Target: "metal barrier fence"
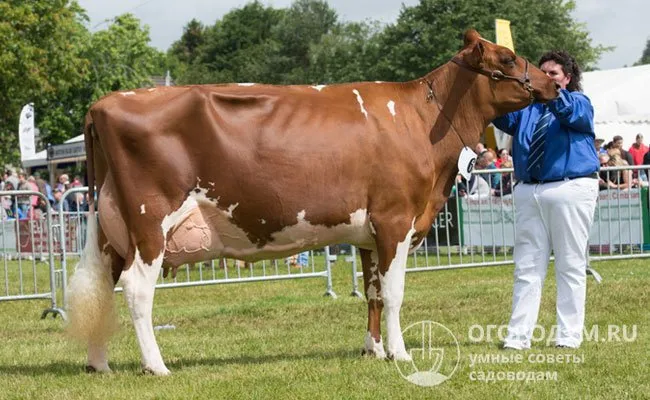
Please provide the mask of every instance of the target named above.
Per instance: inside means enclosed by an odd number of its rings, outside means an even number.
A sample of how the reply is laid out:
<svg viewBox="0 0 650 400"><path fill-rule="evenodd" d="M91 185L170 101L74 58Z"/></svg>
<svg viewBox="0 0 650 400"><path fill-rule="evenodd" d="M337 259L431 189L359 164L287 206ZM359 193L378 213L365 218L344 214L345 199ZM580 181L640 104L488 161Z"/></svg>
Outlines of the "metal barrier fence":
<svg viewBox="0 0 650 400"><path fill-rule="evenodd" d="M85 243L86 219L88 215L82 206L87 188L73 188L64 193L57 210L52 210L46 198L40 192L22 191L0 191L3 205L0 226L0 241L4 272L0 278L0 301L38 299L49 299L52 305L44 311L42 316L65 314L57 304L57 291L61 288L61 297L64 305L68 263L78 259ZM511 192L503 181L512 181L512 169L474 171L477 177L497 174L505 178L496 188L497 196L492 192L462 194L462 188L457 184L452 195L433 223L431 231L421 247L409 257L406 271L410 272L506 265L513 263L512 254L515 234L514 205ZM591 260L650 257L650 223L648 207L650 200L647 185L623 190L608 188L600 192L588 249ZM296 256L296 260L269 260L252 263L224 259L182 266L175 277L159 277L157 288L166 288L320 277L326 279L326 295L336 297L332 284L331 263L337 259L326 246L322 251L314 251ZM362 276L355 247L351 247L345 259L352 269L352 295L361 297L357 279ZM644 169L644 167L608 167L601 170L611 174ZM45 210L39 216L32 206L33 196L43 200ZM73 204L72 211L64 211L64 204ZM76 196L79 201L69 202L70 196Z"/></svg>
<svg viewBox="0 0 650 400"><path fill-rule="evenodd" d="M64 315L64 311L57 306L57 296L54 257L53 236L48 233L52 231L51 206L46 196L37 191L0 191L0 197L2 204L2 217L0 221L0 228L2 251L3 274L0 278L0 283L4 289L0 293L0 301L43 299L50 299L51 306L43 311L41 318L45 318L51 312L55 318L58 314ZM39 213L39 208L33 206L39 204L45 209L43 213Z"/></svg>
<svg viewBox="0 0 650 400"><path fill-rule="evenodd" d="M163 289L168 288L198 286L229 283L236 283L294 279L317 278L326 278L326 286L325 295L336 298L336 294L332 288L331 263L336 258L329 254L329 247L325 247L322 252L316 251L303 252L287 259L265 260L253 263L248 263L237 260L225 259L213 260L179 267L174 277L164 277L162 271L155 288ZM69 213L63 212L63 206L70 196L76 196L75 202L85 202L84 198L88 191L88 187L80 187L66 191L60 203L58 212L60 229L59 236L61 255L62 288L65 297L65 288L67 280L67 266L70 258L79 258L85 242L88 211ZM117 287L115 291L121 291L122 287ZM77 207L78 211L85 207Z"/></svg>
<svg viewBox="0 0 650 400"><path fill-rule="evenodd" d="M513 168L487 170L474 170L475 177L493 177L497 174L503 178L494 191L465 194L461 197L462 188L457 182L449 199L434 221L431 231L420 248L409 257L406 272L415 272L491 266L512 265L515 232L515 212L512 191L514 187ZM600 190L587 252L590 261L627 258L650 257L650 222L649 213L650 196L647 183L638 182L635 187L621 190L610 187ZM360 260L353 248L351 256L346 258L352 269L352 295L360 297L358 278L362 277L359 267ZM605 178L627 172L647 170L649 166L626 166L622 167L605 167L600 170ZM511 182L510 188L504 185L503 180Z"/></svg>

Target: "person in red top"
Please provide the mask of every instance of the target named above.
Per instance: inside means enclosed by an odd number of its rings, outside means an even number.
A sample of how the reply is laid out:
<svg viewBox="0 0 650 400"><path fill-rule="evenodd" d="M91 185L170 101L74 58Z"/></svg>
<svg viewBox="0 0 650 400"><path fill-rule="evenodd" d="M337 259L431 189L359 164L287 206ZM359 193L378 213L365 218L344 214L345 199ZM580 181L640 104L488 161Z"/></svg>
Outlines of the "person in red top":
<svg viewBox="0 0 650 400"><path fill-rule="evenodd" d="M636 135L636 140L634 144L630 147L628 151L631 155L633 159L635 165L643 165L643 160L644 156L649 150L648 146L643 143L643 135L640 133Z"/></svg>

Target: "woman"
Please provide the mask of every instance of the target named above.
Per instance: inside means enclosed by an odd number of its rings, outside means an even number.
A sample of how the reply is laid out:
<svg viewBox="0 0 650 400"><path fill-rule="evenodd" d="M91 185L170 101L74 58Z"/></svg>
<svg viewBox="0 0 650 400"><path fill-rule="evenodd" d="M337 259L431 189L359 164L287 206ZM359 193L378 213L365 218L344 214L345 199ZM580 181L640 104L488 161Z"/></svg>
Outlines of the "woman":
<svg viewBox="0 0 650 400"><path fill-rule="evenodd" d="M594 141L593 108L589 99L580 92L581 70L572 56L562 51L552 51L543 55L539 62L540 68L558 85L558 96L545 104L533 104L522 110L508 114L493 121L496 127L513 136L513 159L515 175L518 182L514 189L516 235L514 251L515 265L512 310L504 348L520 350L529 349L540 306L542 289L551 253L555 256L557 328L555 341L557 347L578 348L583 338L586 293L587 243L592 224L598 193L598 174L599 164Z"/></svg>

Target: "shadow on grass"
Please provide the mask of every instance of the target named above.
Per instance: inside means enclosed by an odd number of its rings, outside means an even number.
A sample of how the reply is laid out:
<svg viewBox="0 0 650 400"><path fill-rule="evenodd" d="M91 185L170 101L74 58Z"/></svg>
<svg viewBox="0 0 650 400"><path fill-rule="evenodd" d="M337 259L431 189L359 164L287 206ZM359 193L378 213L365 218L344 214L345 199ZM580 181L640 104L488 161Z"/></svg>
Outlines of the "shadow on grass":
<svg viewBox="0 0 650 400"><path fill-rule="evenodd" d="M266 364L289 361L312 360L351 359L361 358L361 350L342 349L332 352L313 352L301 354L273 354L257 356L242 355L237 357L217 358L184 358L180 357L166 363L167 367L174 373L184 369L203 366L216 366ZM86 374L84 364L70 362L53 362L55 363L32 365L28 364L18 365L0 365L0 375L41 376L45 375L72 376ZM139 361L137 362L109 363L113 372L122 373L141 373Z"/></svg>

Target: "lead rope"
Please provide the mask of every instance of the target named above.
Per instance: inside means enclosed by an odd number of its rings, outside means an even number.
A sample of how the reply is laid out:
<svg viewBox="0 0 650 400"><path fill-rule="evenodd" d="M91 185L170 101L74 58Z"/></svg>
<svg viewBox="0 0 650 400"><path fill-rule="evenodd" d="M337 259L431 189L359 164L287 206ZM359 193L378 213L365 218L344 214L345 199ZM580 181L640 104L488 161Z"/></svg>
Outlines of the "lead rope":
<svg viewBox="0 0 650 400"><path fill-rule="evenodd" d="M451 120L447 117L443 111L442 107L435 94L433 90L432 84L427 78L422 78L426 83L428 87L428 92L426 98L427 102L434 100L441 114L450 125L452 129L457 135L462 143L464 147L468 147L459 133L454 126Z"/></svg>

